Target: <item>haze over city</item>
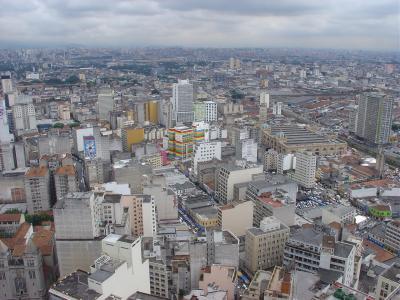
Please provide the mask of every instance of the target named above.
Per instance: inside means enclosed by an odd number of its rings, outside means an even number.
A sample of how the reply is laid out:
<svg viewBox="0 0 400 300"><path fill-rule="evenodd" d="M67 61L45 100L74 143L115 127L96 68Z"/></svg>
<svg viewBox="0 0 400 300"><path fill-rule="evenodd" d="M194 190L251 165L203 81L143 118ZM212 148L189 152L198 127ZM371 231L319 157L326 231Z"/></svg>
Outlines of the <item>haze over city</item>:
<svg viewBox="0 0 400 300"><path fill-rule="evenodd" d="M250 0L246 1L226 0L217 1L209 0L202 1L156 0L117 0L113 1L99 0L44 1L32 0L2 0L0 15L0 47L46 47L78 45L88 47L175 46L200 47L285 47L390 50L399 50L399 2L395 0L356 0L352 1L340 0L333 1L303 0L286 0L280 1Z"/></svg>

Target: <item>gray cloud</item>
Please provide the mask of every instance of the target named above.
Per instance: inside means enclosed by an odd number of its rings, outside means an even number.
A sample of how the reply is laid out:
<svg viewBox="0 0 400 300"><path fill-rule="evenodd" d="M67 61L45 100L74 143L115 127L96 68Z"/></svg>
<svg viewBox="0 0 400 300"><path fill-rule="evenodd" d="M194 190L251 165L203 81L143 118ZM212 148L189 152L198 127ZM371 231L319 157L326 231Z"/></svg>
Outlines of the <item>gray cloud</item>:
<svg viewBox="0 0 400 300"><path fill-rule="evenodd" d="M254 47L330 47L334 48L399 49L400 9L398 0L279 0L111 0L0 0L0 47L7 47L15 45L38 46L64 45L73 43L88 46L146 46L150 45L169 46Z"/></svg>

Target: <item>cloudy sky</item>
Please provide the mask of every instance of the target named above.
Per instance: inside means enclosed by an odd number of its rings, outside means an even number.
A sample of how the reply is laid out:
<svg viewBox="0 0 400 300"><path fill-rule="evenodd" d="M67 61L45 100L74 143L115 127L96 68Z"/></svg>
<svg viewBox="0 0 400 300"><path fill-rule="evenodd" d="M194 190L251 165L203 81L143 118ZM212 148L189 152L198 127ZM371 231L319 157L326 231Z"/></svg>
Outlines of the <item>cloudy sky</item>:
<svg viewBox="0 0 400 300"><path fill-rule="evenodd" d="M400 13L400 0L395 0L0 0L0 48L19 46L57 46L75 44L86 46L187 46L226 47L290 47L370 49L393 50L399 49Z"/></svg>

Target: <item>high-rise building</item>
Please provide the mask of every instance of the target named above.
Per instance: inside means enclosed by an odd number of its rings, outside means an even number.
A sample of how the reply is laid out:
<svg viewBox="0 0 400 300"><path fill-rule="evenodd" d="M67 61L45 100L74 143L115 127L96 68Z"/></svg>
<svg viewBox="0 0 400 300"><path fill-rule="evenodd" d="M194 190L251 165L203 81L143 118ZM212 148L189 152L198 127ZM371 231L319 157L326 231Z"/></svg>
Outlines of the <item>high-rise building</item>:
<svg viewBox="0 0 400 300"><path fill-rule="evenodd" d="M310 188L314 187L316 179L316 155L310 152L297 152L296 155L296 163L295 172L293 176L293 180L294 180L301 186L305 188Z"/></svg>
<svg viewBox="0 0 400 300"><path fill-rule="evenodd" d="M62 154L71 152L71 146L69 132L50 131L47 136L45 135L39 137L38 140L39 156L47 155Z"/></svg>
<svg viewBox="0 0 400 300"><path fill-rule="evenodd" d="M273 216L277 218L286 225L290 226L294 225L295 213L295 202L298 189L297 184L289 180L283 176L275 176L268 181L262 180L256 180L249 183L246 192L246 200L252 201L254 205L253 224L255 227L259 227L262 220L266 217Z"/></svg>
<svg viewBox="0 0 400 300"><path fill-rule="evenodd" d="M100 256L100 248L101 242L99 238L102 236L101 227L101 198L96 196L93 192L88 192L84 193L70 193L61 198L54 206L53 211L55 227L57 233L56 238L56 243L59 263L60 275L63 276L72 272L78 269L88 271L90 266L97 257Z"/></svg>
<svg viewBox="0 0 400 300"><path fill-rule="evenodd" d="M211 142L202 142L194 144L193 159L192 157L193 173L197 175L197 166L199 162L209 161L215 158L220 160L221 158L221 142L219 141L215 141Z"/></svg>
<svg viewBox="0 0 400 300"><path fill-rule="evenodd" d="M206 101L204 102L205 106L205 120L203 121L210 123L208 122L216 121L217 119L217 103L213 101Z"/></svg>
<svg viewBox="0 0 400 300"><path fill-rule="evenodd" d="M32 214L38 212L43 211L47 211L51 209L50 179L50 172L46 166L42 166L38 167L33 167L29 168L25 174L24 181L27 203L27 207L28 213Z"/></svg>
<svg viewBox="0 0 400 300"><path fill-rule="evenodd" d="M268 114L268 110L270 106L270 96L267 92L263 91L260 93L259 112L259 119L261 123L265 123L267 120Z"/></svg>
<svg viewBox="0 0 400 300"><path fill-rule="evenodd" d="M218 225L221 230L228 230L234 234L238 237L241 237L245 235L247 229L252 227L253 221L253 203L250 201L241 201L237 202L232 202L229 204L218 207Z"/></svg>
<svg viewBox="0 0 400 300"><path fill-rule="evenodd" d="M144 295L150 293L149 263L148 259L144 259L142 252L142 238L126 235L110 234L103 239L100 246L101 254L91 261L90 273L78 269L69 274L52 286L49 291L50 299L67 299L71 300L80 299L131 299L131 295L140 291ZM138 299L144 297L139 295Z"/></svg>
<svg viewBox="0 0 400 300"><path fill-rule="evenodd" d="M146 102L145 103L145 121L155 124L158 124L159 122L159 109L160 111L159 104L160 102L155 100L151 100Z"/></svg>
<svg viewBox="0 0 400 300"><path fill-rule="evenodd" d="M1 78L1 83L3 94L7 94L13 91L12 80L10 75L2 75Z"/></svg>
<svg viewBox="0 0 400 300"><path fill-rule="evenodd" d="M8 143L13 140L14 140L14 136L10 133L10 130L8 122L6 107L5 101L1 99L0 100L0 143Z"/></svg>
<svg viewBox="0 0 400 300"><path fill-rule="evenodd" d="M218 110L217 103L213 101L205 101L203 102L195 102L194 105L194 121L199 122L204 121L208 123L212 122L217 120L218 116Z"/></svg>
<svg viewBox="0 0 400 300"><path fill-rule="evenodd" d="M125 127L121 129L122 142L123 150L126 152L132 152L132 145L137 144L138 144L144 141L144 128L129 127Z"/></svg>
<svg viewBox="0 0 400 300"><path fill-rule="evenodd" d="M234 185L238 183L243 183L251 181L253 175L262 173L263 169L261 165L250 166L246 168L242 168L238 166L233 165L229 165L220 168L216 173L216 197L220 203L226 204L232 202L234 198Z"/></svg>
<svg viewBox="0 0 400 300"><path fill-rule="evenodd" d="M157 219L155 202L154 197L149 195L139 194L133 195L125 195L121 197L121 202L124 207L128 207L128 212L130 216L131 230L132 234L137 236L152 237L156 234L157 230Z"/></svg>
<svg viewBox="0 0 400 300"><path fill-rule="evenodd" d="M31 103L27 103L25 104L17 104L13 106L12 105L12 110L14 125L15 130L18 132L22 132L26 130L36 130L37 128L36 114L34 105Z"/></svg>
<svg viewBox="0 0 400 300"><path fill-rule="evenodd" d="M188 123L194 121L194 113L193 109L194 95L193 85L187 80L180 80L173 85L172 101L174 116L174 120L178 123Z"/></svg>
<svg viewBox="0 0 400 300"><path fill-rule="evenodd" d="M70 192L74 192L78 191L78 185L75 166L71 165L65 165L67 166L62 166L56 169L54 173L54 181L56 192L56 196L57 200L61 199L65 195Z"/></svg>
<svg viewBox="0 0 400 300"><path fill-rule="evenodd" d="M400 221L398 220L392 220L386 224L385 233L384 243L386 247L395 253L400 254Z"/></svg>
<svg viewBox="0 0 400 300"><path fill-rule="evenodd" d="M239 140L236 144L236 158L240 160L240 159L247 160L245 161L256 163L257 161L257 154L258 150L257 146L257 142L254 141L254 139L241 139L243 140Z"/></svg>
<svg viewBox="0 0 400 300"><path fill-rule="evenodd" d="M15 163L13 153L14 145L13 143L1 142L0 140L0 171L9 171L14 169L15 167Z"/></svg>
<svg viewBox="0 0 400 300"><path fill-rule="evenodd" d="M168 151L170 155L179 159L186 159L192 156L193 150L193 146L194 134L193 129L185 126L180 126L178 127L170 128L168 131Z"/></svg>
<svg viewBox="0 0 400 300"><path fill-rule="evenodd" d="M110 117L110 112L112 112L114 107L114 91L111 89L106 87L100 89L98 95L98 114L100 119L109 121Z"/></svg>
<svg viewBox="0 0 400 300"><path fill-rule="evenodd" d="M376 144L384 144L388 142L391 130L392 122L392 116L393 98L387 95L378 93L370 93L360 97L358 105L357 119L356 134L370 142Z"/></svg>
<svg viewBox="0 0 400 300"><path fill-rule="evenodd" d="M247 269L253 274L260 269L268 269L274 266L282 264L283 254L285 244L289 237L290 228L276 218L271 216L263 219L260 224L260 228L253 227L247 230L245 240L245 264Z"/></svg>

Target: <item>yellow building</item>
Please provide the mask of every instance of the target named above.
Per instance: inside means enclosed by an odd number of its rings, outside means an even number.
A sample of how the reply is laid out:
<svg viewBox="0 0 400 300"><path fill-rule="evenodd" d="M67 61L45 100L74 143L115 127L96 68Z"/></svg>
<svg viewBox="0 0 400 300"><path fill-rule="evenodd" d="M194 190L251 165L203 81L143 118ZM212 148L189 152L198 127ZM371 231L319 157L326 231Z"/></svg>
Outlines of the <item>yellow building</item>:
<svg viewBox="0 0 400 300"><path fill-rule="evenodd" d="M126 152L131 152L132 150L132 145L140 143L144 141L144 128L136 128L128 127L126 128L122 128L122 136L123 150Z"/></svg>
<svg viewBox="0 0 400 300"><path fill-rule="evenodd" d="M157 124L159 123L159 118L158 114L159 108L159 101L156 101L152 100L145 103L145 121L149 121L150 123Z"/></svg>

